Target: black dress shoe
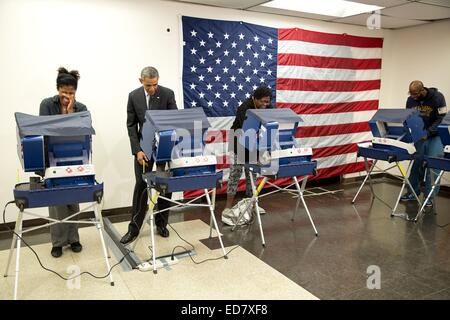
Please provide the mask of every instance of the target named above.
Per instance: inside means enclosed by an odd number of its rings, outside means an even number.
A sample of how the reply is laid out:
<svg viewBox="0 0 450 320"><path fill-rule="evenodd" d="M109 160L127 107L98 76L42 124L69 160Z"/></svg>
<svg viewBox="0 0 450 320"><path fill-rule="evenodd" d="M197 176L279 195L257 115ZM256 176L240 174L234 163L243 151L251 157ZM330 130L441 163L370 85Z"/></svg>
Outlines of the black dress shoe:
<svg viewBox="0 0 450 320"><path fill-rule="evenodd" d="M83 251L82 250L82 246L80 242L75 242L70 244L71 250L76 253Z"/></svg>
<svg viewBox="0 0 450 320"><path fill-rule="evenodd" d="M157 231L160 236L165 237L169 237L169 230L164 226L157 226Z"/></svg>
<svg viewBox="0 0 450 320"><path fill-rule="evenodd" d="M137 234L131 233L133 232L128 231L122 238L120 241L122 244L126 245L132 242L137 238Z"/></svg>
<svg viewBox="0 0 450 320"><path fill-rule="evenodd" d="M56 258L60 257L62 254L62 247L53 247L51 251L51 255Z"/></svg>

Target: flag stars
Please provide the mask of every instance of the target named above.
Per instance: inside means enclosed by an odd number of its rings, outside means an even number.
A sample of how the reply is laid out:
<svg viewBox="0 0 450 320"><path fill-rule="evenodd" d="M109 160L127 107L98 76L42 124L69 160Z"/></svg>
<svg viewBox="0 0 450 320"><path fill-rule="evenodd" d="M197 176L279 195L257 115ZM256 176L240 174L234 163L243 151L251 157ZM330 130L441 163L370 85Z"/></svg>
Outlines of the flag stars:
<svg viewBox="0 0 450 320"><path fill-rule="evenodd" d="M202 56L199 60L200 65L201 64L204 64L206 60L206 58L205 60Z"/></svg>
<svg viewBox="0 0 450 320"><path fill-rule="evenodd" d="M247 43L246 46L247 49L251 49L252 48L252 44L251 43Z"/></svg>
<svg viewBox="0 0 450 320"><path fill-rule="evenodd" d="M237 43L233 41L231 44L232 48L236 48L237 44Z"/></svg>
<svg viewBox="0 0 450 320"><path fill-rule="evenodd" d="M224 56L229 56L229 51L227 50L224 51Z"/></svg>
<svg viewBox="0 0 450 320"><path fill-rule="evenodd" d="M268 76L269 75L273 74L272 73L272 72L269 68L267 71Z"/></svg>
<svg viewBox="0 0 450 320"><path fill-rule="evenodd" d="M225 33L224 35L224 39L228 40L229 38L229 34Z"/></svg>
<svg viewBox="0 0 450 320"><path fill-rule="evenodd" d="M234 75L230 77L230 81L233 82L237 81L236 80L236 78Z"/></svg>
<svg viewBox="0 0 450 320"><path fill-rule="evenodd" d="M211 32L208 33L208 38L213 38L214 34Z"/></svg>
<svg viewBox="0 0 450 320"><path fill-rule="evenodd" d="M254 68L256 69L253 69L253 73L255 76L258 72L258 69Z"/></svg>
<svg viewBox="0 0 450 320"><path fill-rule="evenodd" d="M205 47L206 42L202 40L200 42L200 46L203 47Z"/></svg>
<svg viewBox="0 0 450 320"><path fill-rule="evenodd" d="M239 40L243 40L245 36L245 34L244 36L241 32L239 35Z"/></svg>
<svg viewBox="0 0 450 320"><path fill-rule="evenodd" d="M247 92L245 95L245 96L247 99L250 98L251 94L250 96L250 93Z"/></svg>
<svg viewBox="0 0 450 320"><path fill-rule="evenodd" d="M197 50L194 48L193 48L189 51L191 51L191 55L192 55L196 54Z"/></svg>
<svg viewBox="0 0 450 320"><path fill-rule="evenodd" d="M243 90L243 85L241 84L238 85L238 90L241 91ZM241 105L241 102L240 103Z"/></svg>
<svg viewBox="0 0 450 320"><path fill-rule="evenodd" d="M223 90L228 90L228 85L227 84L223 84L222 88L223 86Z"/></svg>
<svg viewBox="0 0 450 320"><path fill-rule="evenodd" d="M219 58L218 58L214 61L216 61L216 64L220 64L222 60Z"/></svg>
<svg viewBox="0 0 450 320"><path fill-rule="evenodd" d="M236 65L236 60L234 58L230 61L232 65Z"/></svg>
<svg viewBox="0 0 450 320"><path fill-rule="evenodd" d="M236 94L237 93L232 92L230 95L231 98L235 98Z"/></svg>
<svg viewBox="0 0 450 320"><path fill-rule="evenodd" d="M250 66L251 65L251 61L250 60L246 60L245 62L247 66Z"/></svg>
<svg viewBox="0 0 450 320"><path fill-rule="evenodd" d="M259 41L259 37L258 36L254 36L254 41L257 42Z"/></svg>
<svg viewBox="0 0 450 320"><path fill-rule="evenodd" d="M253 91L257 89L258 87L254 84L252 87Z"/></svg>
<svg viewBox="0 0 450 320"><path fill-rule="evenodd" d="M228 101L223 101L223 103L224 107L228 107Z"/></svg>
<svg viewBox="0 0 450 320"><path fill-rule="evenodd" d="M216 98L220 98L221 94L218 92L216 92L215 95Z"/></svg>
<svg viewBox="0 0 450 320"><path fill-rule="evenodd" d="M204 81L204 77L205 76L201 75L197 78L199 78L199 81Z"/></svg>
<svg viewBox="0 0 450 320"><path fill-rule="evenodd" d="M264 83L265 82L265 78L261 77L260 79L260 83Z"/></svg>
<svg viewBox="0 0 450 320"><path fill-rule="evenodd" d="M264 45L262 45L261 48L262 51L265 51L266 50L266 46Z"/></svg>
<svg viewBox="0 0 450 320"><path fill-rule="evenodd" d="M221 78L219 75L217 75L214 77L216 82L219 82Z"/></svg>
<svg viewBox="0 0 450 320"><path fill-rule="evenodd" d="M197 68L195 66L191 66L190 70L191 68L191 72L194 72L195 73Z"/></svg>
<svg viewBox="0 0 450 320"><path fill-rule="evenodd" d="M225 67L221 70L223 70L223 73L228 73L228 70L230 70L226 67Z"/></svg>
<svg viewBox="0 0 450 320"><path fill-rule="evenodd" d="M269 60L272 60L273 56L272 54L268 54L267 56Z"/></svg>
<svg viewBox="0 0 450 320"><path fill-rule="evenodd" d="M221 42L216 42L216 48L220 48L222 44Z"/></svg>
<svg viewBox="0 0 450 320"><path fill-rule="evenodd" d="M248 75L245 79L246 82L250 82L251 80L251 79Z"/></svg>
<svg viewBox="0 0 450 320"><path fill-rule="evenodd" d="M196 101L192 101L191 104L192 107L196 107L197 103Z"/></svg>
<svg viewBox="0 0 450 320"><path fill-rule="evenodd" d="M200 91L199 96L202 100L203 99L205 95L202 91L201 93Z"/></svg>
<svg viewBox="0 0 450 320"><path fill-rule="evenodd" d="M260 64L261 67L264 67L266 63L263 61L261 61Z"/></svg>
<svg viewBox="0 0 450 320"><path fill-rule="evenodd" d="M207 104L208 107L212 107L213 106L213 102L212 101L208 101Z"/></svg>
<svg viewBox="0 0 450 320"><path fill-rule="evenodd" d="M260 55L256 52L254 53L253 54L254 58L256 58L256 60L259 56Z"/></svg>
<svg viewBox="0 0 450 320"><path fill-rule="evenodd" d="M210 49L208 51L208 55L211 56L214 54L214 51Z"/></svg>
<svg viewBox="0 0 450 320"><path fill-rule="evenodd" d="M238 52L239 56L239 57L243 57L244 56L244 52L242 50Z"/></svg>
<svg viewBox="0 0 450 320"><path fill-rule="evenodd" d="M207 85L207 90L212 90L212 86L209 82Z"/></svg>
<svg viewBox="0 0 450 320"><path fill-rule="evenodd" d="M272 38L269 38L268 41L269 44L272 44L273 40Z"/></svg>
<svg viewBox="0 0 450 320"><path fill-rule="evenodd" d="M191 90L194 90L196 87L197 86L193 83L192 82L190 86Z"/></svg>
<svg viewBox="0 0 450 320"><path fill-rule="evenodd" d="M191 33L191 37L195 37L197 34L198 33L194 30L193 30L189 33Z"/></svg>
<svg viewBox="0 0 450 320"><path fill-rule="evenodd" d="M243 74L244 69L241 67L239 69L238 67L238 72L239 74Z"/></svg>
<svg viewBox="0 0 450 320"><path fill-rule="evenodd" d="M210 65L207 69L208 74L209 73L212 73L213 69Z"/></svg>

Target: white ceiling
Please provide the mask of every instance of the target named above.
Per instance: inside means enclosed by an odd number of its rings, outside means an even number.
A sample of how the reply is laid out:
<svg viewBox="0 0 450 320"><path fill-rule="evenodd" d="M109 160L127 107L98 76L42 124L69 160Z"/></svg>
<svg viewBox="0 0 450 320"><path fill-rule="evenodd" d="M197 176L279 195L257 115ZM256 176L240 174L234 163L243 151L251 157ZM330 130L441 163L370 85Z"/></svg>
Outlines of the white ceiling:
<svg viewBox="0 0 450 320"><path fill-rule="evenodd" d="M356 2L381 6L385 8L380 11L381 17L380 16L381 28L390 29L395 29L430 23L434 21L445 19L450 19L450 0L351 0ZM370 14L361 14L343 18L339 18L328 16L278 9L261 6L262 4L270 1L266 0L171 0L171 1L200 4L204 5L227 8L239 9L251 11L278 14L319 20L333 22L366 26Z"/></svg>

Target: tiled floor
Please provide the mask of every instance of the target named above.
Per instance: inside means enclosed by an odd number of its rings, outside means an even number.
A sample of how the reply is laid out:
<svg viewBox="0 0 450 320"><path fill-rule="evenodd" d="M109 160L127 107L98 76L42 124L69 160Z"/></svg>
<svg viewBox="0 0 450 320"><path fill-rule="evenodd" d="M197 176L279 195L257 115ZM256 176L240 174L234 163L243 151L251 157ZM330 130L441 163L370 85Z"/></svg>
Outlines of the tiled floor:
<svg viewBox="0 0 450 320"><path fill-rule="evenodd" d="M292 222L291 218L297 202L290 194L277 194L263 198L259 204L269 212L262 217L266 246L262 247L258 224L241 227L232 232L228 226L220 226L226 242L239 244L248 251L321 299L450 299L450 226L442 228L438 226L450 222L450 195L442 191L437 200L435 212L429 212L417 223L410 222L398 217L390 218L390 209L377 199L371 201L370 189L366 186L353 207L351 201L359 185L359 182L342 185L327 186L327 188L344 190L333 195L326 195L307 197L306 200L319 233L317 238L301 205ZM399 186L384 179L378 179L374 187L376 195L393 206L399 191ZM170 222L200 219L209 224L209 214L203 209L187 209L181 213L177 212L171 213ZM371 265L379 268L381 277L381 289L367 289L368 269ZM406 212L412 217L417 213L417 204L399 205L399 211ZM219 219L225 202L224 197L218 197L216 214ZM48 241L48 235L36 235L33 241L40 243ZM10 241L0 240L0 249L8 247ZM115 217L119 221L125 217ZM176 236L173 232L170 237Z"/></svg>

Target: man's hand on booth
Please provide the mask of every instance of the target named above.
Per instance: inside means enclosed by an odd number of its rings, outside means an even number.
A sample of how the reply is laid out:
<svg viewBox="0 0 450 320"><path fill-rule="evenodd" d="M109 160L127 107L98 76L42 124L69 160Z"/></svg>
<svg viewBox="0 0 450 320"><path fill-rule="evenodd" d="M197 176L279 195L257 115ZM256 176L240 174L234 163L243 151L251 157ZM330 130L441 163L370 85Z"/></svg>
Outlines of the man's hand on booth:
<svg viewBox="0 0 450 320"><path fill-rule="evenodd" d="M136 153L136 158L139 164L142 165L146 165L146 162L150 161L149 160L145 153L142 151L140 151Z"/></svg>

